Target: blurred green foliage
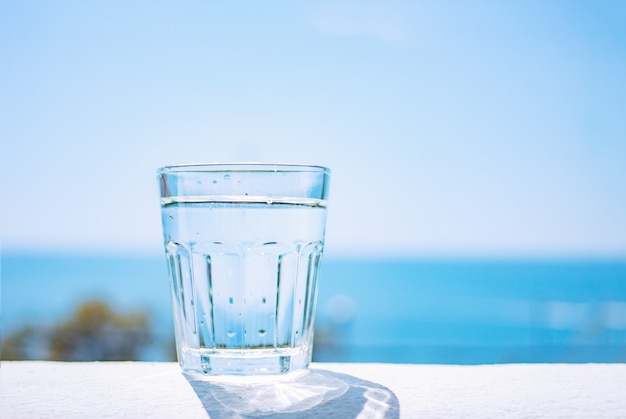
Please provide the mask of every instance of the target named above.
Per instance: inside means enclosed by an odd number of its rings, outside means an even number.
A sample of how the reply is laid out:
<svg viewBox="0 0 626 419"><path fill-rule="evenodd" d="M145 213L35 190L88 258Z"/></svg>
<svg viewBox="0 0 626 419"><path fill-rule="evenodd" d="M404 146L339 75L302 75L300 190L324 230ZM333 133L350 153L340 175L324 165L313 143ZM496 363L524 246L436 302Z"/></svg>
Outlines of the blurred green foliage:
<svg viewBox="0 0 626 419"><path fill-rule="evenodd" d="M2 346L2 360L20 360L33 359L67 361L91 361L136 360L140 358L142 352L153 340L148 313L142 312L124 314L116 313L104 301L89 301L80 305L70 319L47 329L25 326L3 339Z"/></svg>

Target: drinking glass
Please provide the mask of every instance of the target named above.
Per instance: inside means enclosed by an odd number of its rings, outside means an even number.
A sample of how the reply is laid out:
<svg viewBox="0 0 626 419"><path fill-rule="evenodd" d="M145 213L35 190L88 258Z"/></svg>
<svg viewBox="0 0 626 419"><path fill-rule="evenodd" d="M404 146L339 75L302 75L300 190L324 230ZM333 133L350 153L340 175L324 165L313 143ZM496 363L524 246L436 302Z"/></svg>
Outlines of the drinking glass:
<svg viewBox="0 0 626 419"><path fill-rule="evenodd" d="M323 251L330 170L320 165L247 164L212 164L168 166L158 170L164 243L171 290L178 361L184 371L206 375L226 374L234 375L278 374L307 368L311 360L317 295L317 278Z"/></svg>

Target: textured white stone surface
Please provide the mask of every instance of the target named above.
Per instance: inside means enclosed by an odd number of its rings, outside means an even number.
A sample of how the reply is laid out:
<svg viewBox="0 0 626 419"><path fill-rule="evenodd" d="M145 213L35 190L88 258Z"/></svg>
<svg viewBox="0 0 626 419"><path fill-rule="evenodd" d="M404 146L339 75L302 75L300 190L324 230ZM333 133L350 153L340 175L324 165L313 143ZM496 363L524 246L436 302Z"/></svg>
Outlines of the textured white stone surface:
<svg viewBox="0 0 626 419"><path fill-rule="evenodd" d="M315 363L308 373L292 375L277 381L273 379L224 378L202 381L183 375L175 363L103 362L87 363L27 362L3 362L0 367L0 418L89 418L93 417L132 418L146 417L160 418L255 417L273 418L344 417L383 418L448 417L497 418L505 417L626 418L626 364L524 364L471 366Z"/></svg>

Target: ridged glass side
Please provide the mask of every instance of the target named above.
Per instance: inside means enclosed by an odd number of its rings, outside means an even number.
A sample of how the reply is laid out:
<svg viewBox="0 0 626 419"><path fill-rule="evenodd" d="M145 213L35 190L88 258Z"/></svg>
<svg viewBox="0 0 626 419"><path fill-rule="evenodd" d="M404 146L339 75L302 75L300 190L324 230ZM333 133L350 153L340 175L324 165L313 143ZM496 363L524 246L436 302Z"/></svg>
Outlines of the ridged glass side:
<svg viewBox="0 0 626 419"><path fill-rule="evenodd" d="M165 247L170 277L170 283L172 295L172 300L174 308L175 333L177 342L185 342L186 345L192 345L196 344L197 338L196 316L193 314L195 303L193 279L190 254L187 248L175 242L168 242Z"/></svg>
<svg viewBox="0 0 626 419"><path fill-rule="evenodd" d="M275 242L242 244L233 244L217 242L193 244L189 248L170 241L166 246L172 281L172 297L174 306L176 335L183 349L179 356L183 364L189 353L202 352L201 370L205 372L212 371L212 357L223 355L232 356L233 351L244 351L246 356L276 356L280 367L289 369L290 355L295 352L309 359L312 344L314 311L317 292L317 273L322 251L322 244L318 242L300 244L283 244Z"/></svg>

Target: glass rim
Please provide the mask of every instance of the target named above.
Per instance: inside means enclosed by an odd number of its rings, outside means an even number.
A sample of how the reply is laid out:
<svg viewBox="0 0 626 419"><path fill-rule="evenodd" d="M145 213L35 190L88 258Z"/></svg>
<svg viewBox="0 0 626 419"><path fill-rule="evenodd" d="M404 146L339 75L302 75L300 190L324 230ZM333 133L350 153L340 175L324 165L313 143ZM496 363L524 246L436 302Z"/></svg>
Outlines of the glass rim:
<svg viewBox="0 0 626 419"><path fill-rule="evenodd" d="M161 167L157 170L158 174L178 173L209 172L222 172L226 171L231 172L317 172L330 174L330 168L319 165L283 163L242 162L232 162L230 163L197 163L173 165L169 165Z"/></svg>

